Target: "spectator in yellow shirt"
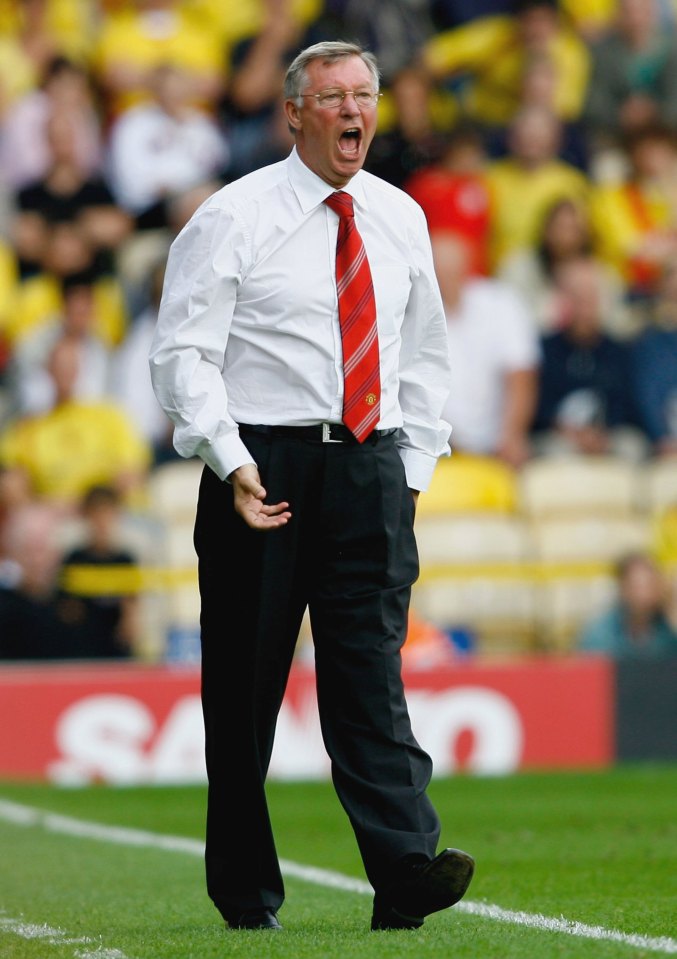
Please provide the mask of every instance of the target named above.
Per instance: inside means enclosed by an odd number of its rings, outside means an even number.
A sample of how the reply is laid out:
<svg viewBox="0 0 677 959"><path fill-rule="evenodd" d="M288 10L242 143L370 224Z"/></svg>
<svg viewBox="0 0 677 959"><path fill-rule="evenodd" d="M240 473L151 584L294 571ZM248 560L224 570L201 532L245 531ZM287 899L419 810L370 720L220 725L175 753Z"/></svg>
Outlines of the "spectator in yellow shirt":
<svg viewBox="0 0 677 959"><path fill-rule="evenodd" d="M67 56L81 63L87 53L92 40L97 18L96 4L92 4L89 0L4 0L0 5L0 35L14 37L22 44L26 52L38 69L45 66L55 55Z"/></svg>
<svg viewBox="0 0 677 959"><path fill-rule="evenodd" d="M5 0L0 6L0 115L19 97L37 88L47 66L56 56L63 56L82 63L91 43L93 23L92 6L87 0Z"/></svg>
<svg viewBox="0 0 677 959"><path fill-rule="evenodd" d="M561 128L556 116L539 107L528 107L518 115L511 126L508 136L509 156L489 165L487 176L491 197L491 237L493 267L499 267L507 255L518 249L533 247L537 244L541 225L546 212L556 200L567 198L584 203L589 186L584 175L572 166L557 158Z"/></svg>
<svg viewBox="0 0 677 959"><path fill-rule="evenodd" d="M205 29L213 35L217 36L224 47L230 49L241 40L254 37L263 30L272 8L286 7L290 14L299 25L305 29L322 14L325 4L320 0L241 0L189 0L185 5L186 16L201 29Z"/></svg>
<svg viewBox="0 0 677 959"><path fill-rule="evenodd" d="M66 336L57 342L51 353L48 369L54 381L55 405L49 412L32 417L21 418L10 425L0 439L0 465L23 474L28 478L33 494L57 502L72 504L95 484L110 484L127 498L139 490L150 462L150 451L138 434L134 425L121 410L109 403L89 403L74 401L73 395L79 371L81 347L77 341Z"/></svg>
<svg viewBox="0 0 677 959"><path fill-rule="evenodd" d="M572 24L576 32L590 44L606 34L613 23L617 14L618 0L560 0L560 9Z"/></svg>
<svg viewBox="0 0 677 959"><path fill-rule="evenodd" d="M216 35L190 18L177 0L135 0L133 7L109 15L104 21L94 54L92 67L107 97L110 112L116 115L124 109L151 98L150 83L154 71L160 64L170 64L185 70L191 81L193 103L212 109L223 92L225 70L223 45Z"/></svg>
<svg viewBox="0 0 677 959"><path fill-rule="evenodd" d="M557 78L555 104L557 115L565 121L575 120L582 111L589 75L589 57L584 43L562 22L556 4L550 0L520 0L516 17L485 17L458 28L441 33L427 43L423 51L423 61L435 78L459 83L464 109L471 118L489 127L502 126L510 122L520 106L523 75L526 63L535 56L547 56L554 64Z"/></svg>
<svg viewBox="0 0 677 959"><path fill-rule="evenodd" d="M617 269L629 285L633 298L651 296L664 267L677 259L677 143L671 130L656 124L638 131L628 141L629 177L617 183L602 183L591 190L591 212L596 250L602 258Z"/></svg>

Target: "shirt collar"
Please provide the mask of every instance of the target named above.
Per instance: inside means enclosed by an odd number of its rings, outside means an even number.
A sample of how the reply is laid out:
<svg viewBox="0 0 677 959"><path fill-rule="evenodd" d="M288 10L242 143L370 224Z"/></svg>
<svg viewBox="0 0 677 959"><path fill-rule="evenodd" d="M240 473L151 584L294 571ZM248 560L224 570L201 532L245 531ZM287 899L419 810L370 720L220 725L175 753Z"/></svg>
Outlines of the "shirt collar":
<svg viewBox="0 0 677 959"><path fill-rule="evenodd" d="M290 183L304 214L308 213L319 205L336 190L332 187L310 169L301 159L295 146L288 159L288 174ZM359 172L341 189L352 196L357 205L365 210L368 208L363 171Z"/></svg>

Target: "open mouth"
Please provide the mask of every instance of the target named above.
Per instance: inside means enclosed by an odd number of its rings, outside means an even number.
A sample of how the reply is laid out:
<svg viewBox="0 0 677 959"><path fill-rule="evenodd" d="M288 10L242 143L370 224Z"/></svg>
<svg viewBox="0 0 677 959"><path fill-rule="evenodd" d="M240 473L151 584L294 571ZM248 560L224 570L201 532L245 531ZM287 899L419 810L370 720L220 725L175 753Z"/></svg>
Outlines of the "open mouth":
<svg viewBox="0 0 677 959"><path fill-rule="evenodd" d="M344 156L349 157L356 157L359 155L361 142L362 138L362 134L358 127L345 129L339 138L339 147Z"/></svg>

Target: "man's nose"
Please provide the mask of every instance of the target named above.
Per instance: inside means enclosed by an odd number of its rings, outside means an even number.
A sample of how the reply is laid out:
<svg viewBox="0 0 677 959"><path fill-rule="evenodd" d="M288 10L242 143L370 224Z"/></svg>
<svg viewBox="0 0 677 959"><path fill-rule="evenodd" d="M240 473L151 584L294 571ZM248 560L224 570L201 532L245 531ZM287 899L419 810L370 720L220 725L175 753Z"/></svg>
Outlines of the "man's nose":
<svg viewBox="0 0 677 959"><path fill-rule="evenodd" d="M357 115L361 112L356 100L355 94L351 91L345 93L342 105L342 112L349 115Z"/></svg>

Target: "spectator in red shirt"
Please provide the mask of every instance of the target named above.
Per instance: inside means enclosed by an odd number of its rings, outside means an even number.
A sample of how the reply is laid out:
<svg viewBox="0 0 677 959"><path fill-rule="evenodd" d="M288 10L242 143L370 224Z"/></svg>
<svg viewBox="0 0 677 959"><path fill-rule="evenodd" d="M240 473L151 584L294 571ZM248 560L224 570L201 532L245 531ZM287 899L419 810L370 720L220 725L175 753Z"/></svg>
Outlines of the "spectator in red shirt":
<svg viewBox="0 0 677 959"><path fill-rule="evenodd" d="M404 184L404 188L423 208L430 232L441 231L455 234L464 240L470 253L469 275L489 275L488 242L490 218L490 197L484 174L486 156L481 136L473 128L458 128L451 136L439 161L413 174Z"/></svg>

